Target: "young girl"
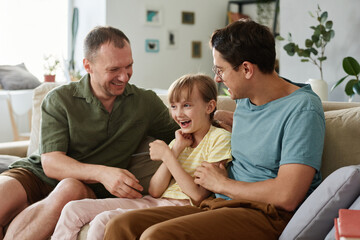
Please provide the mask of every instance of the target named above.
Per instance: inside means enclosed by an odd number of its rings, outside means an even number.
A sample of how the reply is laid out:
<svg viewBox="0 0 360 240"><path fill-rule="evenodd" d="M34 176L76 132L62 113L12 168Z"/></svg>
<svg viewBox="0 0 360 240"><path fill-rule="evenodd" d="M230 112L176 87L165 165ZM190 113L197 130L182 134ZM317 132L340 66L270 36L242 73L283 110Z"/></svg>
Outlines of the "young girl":
<svg viewBox="0 0 360 240"><path fill-rule="evenodd" d="M150 158L155 161L162 161L162 163L150 181L149 190L150 196L145 196L140 199L112 198L106 199L87 199L69 202L63 209L53 235L51 239L75 239L82 226L90 222L87 239L103 239L105 224L113 217L129 210L161 206L175 206L193 204L197 204L210 195L209 191L194 183L194 173L196 169L203 161L212 162L216 164L223 164L231 160L230 133L223 129L212 126L213 116L216 109L217 92L215 83L209 76L198 74L196 75L186 75L176 80L170 87L168 97L170 104L170 112L174 120L179 124L180 128L175 134L175 138L168 146L165 142L158 140L150 143Z"/></svg>

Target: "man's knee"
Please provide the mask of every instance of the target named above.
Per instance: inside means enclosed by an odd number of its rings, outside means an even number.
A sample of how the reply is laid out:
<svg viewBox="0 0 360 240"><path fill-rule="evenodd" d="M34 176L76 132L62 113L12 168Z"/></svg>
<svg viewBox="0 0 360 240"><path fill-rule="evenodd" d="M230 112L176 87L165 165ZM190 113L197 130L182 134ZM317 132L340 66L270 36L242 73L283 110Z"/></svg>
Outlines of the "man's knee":
<svg viewBox="0 0 360 240"><path fill-rule="evenodd" d="M46 201L50 201L52 206L55 208L59 208L61 209L69 202L73 200L77 200L87 198L95 198L95 195L91 189L86 185L80 181L75 179L69 178L68 178L59 182L59 183L46 199Z"/></svg>
<svg viewBox="0 0 360 240"><path fill-rule="evenodd" d="M113 218L107 223L105 231L105 235L104 239L138 239L138 238L141 234L143 230L139 224L139 222L141 226L142 221L140 220L136 214L133 214L130 210L130 212L125 213Z"/></svg>

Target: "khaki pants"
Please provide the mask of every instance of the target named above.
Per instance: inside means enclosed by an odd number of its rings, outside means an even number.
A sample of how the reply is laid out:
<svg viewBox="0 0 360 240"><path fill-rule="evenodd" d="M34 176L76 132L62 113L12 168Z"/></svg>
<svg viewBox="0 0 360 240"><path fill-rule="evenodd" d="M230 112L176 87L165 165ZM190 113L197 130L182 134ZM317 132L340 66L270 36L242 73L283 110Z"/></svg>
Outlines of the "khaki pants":
<svg viewBox="0 0 360 240"><path fill-rule="evenodd" d="M241 200L236 200L210 199L203 200L199 208L192 206L168 207L161 207L138 210L126 213L114 218L107 224L105 234L104 240L117 239L126 239L159 240L182 239L205 240L248 239L278 239L278 238L293 214L276 208L270 204Z"/></svg>

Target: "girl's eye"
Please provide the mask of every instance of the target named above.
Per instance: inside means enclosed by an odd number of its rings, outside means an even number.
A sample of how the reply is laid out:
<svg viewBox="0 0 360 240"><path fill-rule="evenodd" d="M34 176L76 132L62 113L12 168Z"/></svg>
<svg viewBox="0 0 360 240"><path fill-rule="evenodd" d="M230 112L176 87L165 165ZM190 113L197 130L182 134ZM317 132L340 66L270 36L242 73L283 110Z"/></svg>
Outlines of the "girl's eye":
<svg viewBox="0 0 360 240"><path fill-rule="evenodd" d="M177 107L175 105L171 105L170 107L171 109L175 109Z"/></svg>
<svg viewBox="0 0 360 240"><path fill-rule="evenodd" d="M190 107L190 104L184 104L184 107Z"/></svg>

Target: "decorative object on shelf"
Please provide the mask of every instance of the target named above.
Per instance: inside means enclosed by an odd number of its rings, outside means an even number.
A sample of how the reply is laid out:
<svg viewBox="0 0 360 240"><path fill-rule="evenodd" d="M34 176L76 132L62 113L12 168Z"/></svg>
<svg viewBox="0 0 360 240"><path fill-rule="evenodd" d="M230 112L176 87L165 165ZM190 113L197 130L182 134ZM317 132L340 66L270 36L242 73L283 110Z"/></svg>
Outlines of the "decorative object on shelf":
<svg viewBox="0 0 360 240"><path fill-rule="evenodd" d="M201 54L202 52L201 50L202 46L201 41L193 41L192 44L192 58L201 58Z"/></svg>
<svg viewBox="0 0 360 240"><path fill-rule="evenodd" d="M349 74L339 80L338 81L332 88L331 91L334 89L343 82L348 76L356 77L354 78L348 81L345 87L345 92L349 97L349 102L351 102L354 95L356 94L360 95L360 66L357 60L352 57L349 56L344 58L342 63L344 71Z"/></svg>
<svg viewBox="0 0 360 240"><path fill-rule="evenodd" d="M145 10L145 24L149 26L160 26L162 23L162 12L160 8L152 7L147 7Z"/></svg>
<svg viewBox="0 0 360 240"><path fill-rule="evenodd" d="M185 24L194 24L195 22L195 13L193 12L189 12L183 11L182 14L182 23Z"/></svg>
<svg viewBox="0 0 360 240"><path fill-rule="evenodd" d="M46 55L48 56L44 56L45 63L44 66L45 73L44 74L44 81L47 82L54 82L55 80L56 71L60 65L60 61L53 55Z"/></svg>
<svg viewBox="0 0 360 240"><path fill-rule="evenodd" d="M160 46L159 40L153 39L146 39L145 42L145 48L146 52L159 52L160 48L159 44Z"/></svg>
<svg viewBox="0 0 360 240"><path fill-rule="evenodd" d="M331 20L327 20L328 16L327 11L321 11L319 4L316 13L316 17L310 12L310 16L316 19L319 25L310 27L314 31L311 37L305 40L305 48L300 48L299 45L293 42L291 33L289 33L288 40L290 42L283 47L289 56L294 56L295 52L301 58L301 62L310 62L318 68L320 72L320 79L324 80L323 79L323 69L322 62L326 60L325 51L326 46L335 35L335 31L332 29L333 23ZM279 36L276 39L283 40L285 39ZM327 93L326 96L323 100L327 100ZM328 91L327 89L323 90L320 91Z"/></svg>
<svg viewBox="0 0 360 240"><path fill-rule="evenodd" d="M234 3L230 3L228 13L227 12L228 18L228 24L230 24L243 18L247 19L250 18L248 15L243 14L239 12L239 5Z"/></svg>
<svg viewBox="0 0 360 240"><path fill-rule="evenodd" d="M268 26L269 26L274 17L276 5L272 4L275 1L271 0L257 0L257 11L256 9L257 15L257 22L263 25Z"/></svg>

